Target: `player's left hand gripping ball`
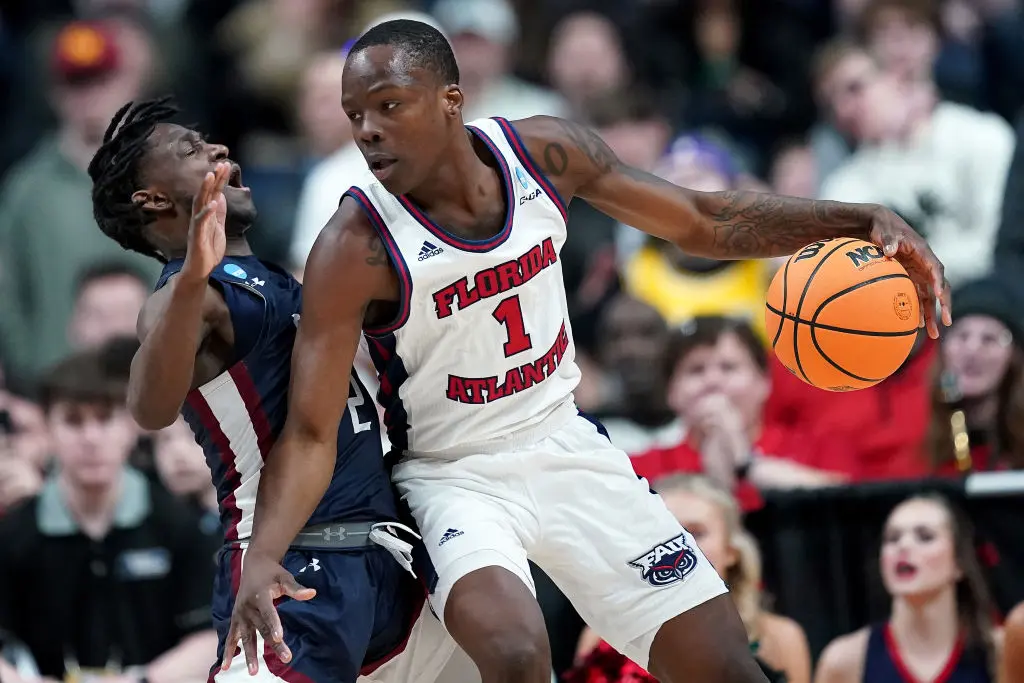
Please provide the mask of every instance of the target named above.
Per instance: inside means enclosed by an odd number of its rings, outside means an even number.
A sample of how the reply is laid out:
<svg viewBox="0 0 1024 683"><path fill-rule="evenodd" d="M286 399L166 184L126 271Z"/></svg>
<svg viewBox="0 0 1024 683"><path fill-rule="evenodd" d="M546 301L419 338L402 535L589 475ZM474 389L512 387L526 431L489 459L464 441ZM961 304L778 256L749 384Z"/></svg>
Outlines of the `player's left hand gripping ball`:
<svg viewBox="0 0 1024 683"><path fill-rule="evenodd" d="M944 276L944 267L923 238L895 213L883 207L878 207L872 222L870 240L882 248L885 255L898 261L905 269L915 285L921 304L922 317L921 325L926 327L930 337L936 339L940 336L936 314L940 310L942 323L946 326L951 325L950 285Z"/></svg>
<svg viewBox="0 0 1024 683"><path fill-rule="evenodd" d="M249 674L254 676L259 670L256 636L257 631L280 660L287 664L291 659L291 652L285 643L282 625L273 601L285 596L297 600L310 600L317 594L314 589L301 586L290 572L273 560L250 553L244 557L242 574L233 610L231 622L224 646L222 669L228 670L236 654L237 643L240 639Z"/></svg>

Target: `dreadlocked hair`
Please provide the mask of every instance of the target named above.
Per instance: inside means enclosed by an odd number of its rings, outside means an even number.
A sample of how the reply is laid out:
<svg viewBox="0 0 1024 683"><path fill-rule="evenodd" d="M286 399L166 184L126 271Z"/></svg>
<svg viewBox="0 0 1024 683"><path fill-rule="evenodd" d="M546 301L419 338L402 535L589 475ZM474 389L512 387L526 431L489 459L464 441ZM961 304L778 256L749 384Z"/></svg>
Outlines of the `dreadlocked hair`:
<svg viewBox="0 0 1024 683"><path fill-rule="evenodd" d="M131 196L142 187L139 164L147 150L149 138L157 124L168 121L179 112L168 97L136 103L130 101L115 114L104 135L103 143L89 164L88 172L93 182L92 197L94 217L102 232L126 249L150 256L162 262L167 260L144 238L143 229L154 219Z"/></svg>

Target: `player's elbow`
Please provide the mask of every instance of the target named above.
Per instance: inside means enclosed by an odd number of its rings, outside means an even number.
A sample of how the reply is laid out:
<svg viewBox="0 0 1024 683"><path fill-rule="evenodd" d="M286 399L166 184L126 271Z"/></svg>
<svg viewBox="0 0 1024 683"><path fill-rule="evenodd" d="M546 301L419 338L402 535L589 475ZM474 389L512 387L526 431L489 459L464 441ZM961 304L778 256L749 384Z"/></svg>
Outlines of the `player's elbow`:
<svg viewBox="0 0 1024 683"><path fill-rule="evenodd" d="M180 405L170 405L163 402L155 401L130 384L127 399L127 409L138 426L147 431L156 431L172 425L177 419L180 409Z"/></svg>

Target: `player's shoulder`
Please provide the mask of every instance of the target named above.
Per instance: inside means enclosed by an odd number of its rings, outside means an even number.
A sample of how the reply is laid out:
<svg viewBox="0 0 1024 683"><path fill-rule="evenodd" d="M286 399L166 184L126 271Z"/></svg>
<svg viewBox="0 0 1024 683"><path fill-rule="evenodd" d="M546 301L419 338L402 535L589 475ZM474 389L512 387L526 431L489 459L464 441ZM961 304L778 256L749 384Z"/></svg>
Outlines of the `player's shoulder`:
<svg viewBox="0 0 1024 683"><path fill-rule="evenodd" d="M536 115L507 122L528 147L534 144L545 145L554 142L574 141L575 137L590 131L582 125L561 117L546 115Z"/></svg>
<svg viewBox="0 0 1024 683"><path fill-rule="evenodd" d="M852 683L861 679L871 631L870 627L864 627L856 631L837 637L828 644L820 656L815 677L815 683Z"/></svg>

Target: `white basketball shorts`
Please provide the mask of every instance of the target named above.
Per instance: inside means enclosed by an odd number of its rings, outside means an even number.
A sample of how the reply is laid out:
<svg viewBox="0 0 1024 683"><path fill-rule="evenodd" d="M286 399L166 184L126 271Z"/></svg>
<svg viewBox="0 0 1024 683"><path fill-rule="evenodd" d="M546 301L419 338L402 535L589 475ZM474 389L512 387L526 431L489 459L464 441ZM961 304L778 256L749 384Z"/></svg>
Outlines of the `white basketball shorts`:
<svg viewBox="0 0 1024 683"><path fill-rule="evenodd" d="M570 600L586 623L618 650L641 666L647 665L650 648L661 624L727 591L726 586L687 533L645 481L634 474L627 455L612 445L598 424L581 415L573 415L540 435L518 434L471 447L473 451L414 455L396 466L393 478L415 517L440 579L431 599L435 612L443 617L448 594L459 578L483 567L500 566L514 573L535 593L527 557L542 568Z"/></svg>

